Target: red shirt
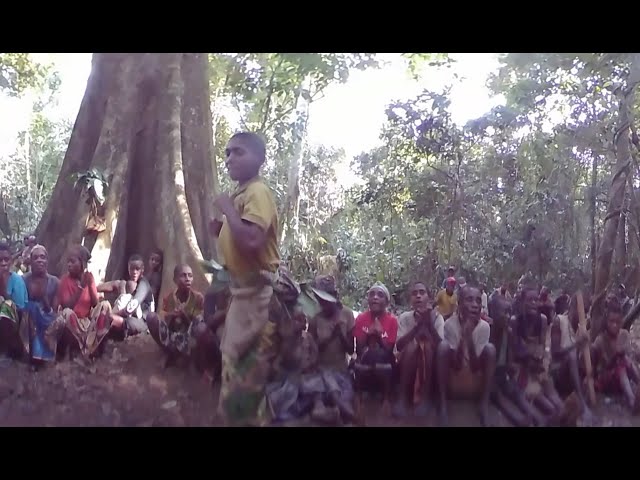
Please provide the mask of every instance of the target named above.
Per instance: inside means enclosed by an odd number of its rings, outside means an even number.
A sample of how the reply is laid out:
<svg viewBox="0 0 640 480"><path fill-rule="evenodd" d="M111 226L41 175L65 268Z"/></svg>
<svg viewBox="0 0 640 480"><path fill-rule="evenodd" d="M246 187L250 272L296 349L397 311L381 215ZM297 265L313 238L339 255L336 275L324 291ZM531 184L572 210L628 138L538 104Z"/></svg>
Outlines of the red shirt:
<svg viewBox="0 0 640 480"><path fill-rule="evenodd" d="M382 339L383 343L388 346L391 347L395 345L397 339L398 325L398 320L394 315L386 311L379 320L383 330ZM370 327L373 325L374 321L370 311L359 314L355 321L355 324L353 334L357 341L363 341L365 340Z"/></svg>

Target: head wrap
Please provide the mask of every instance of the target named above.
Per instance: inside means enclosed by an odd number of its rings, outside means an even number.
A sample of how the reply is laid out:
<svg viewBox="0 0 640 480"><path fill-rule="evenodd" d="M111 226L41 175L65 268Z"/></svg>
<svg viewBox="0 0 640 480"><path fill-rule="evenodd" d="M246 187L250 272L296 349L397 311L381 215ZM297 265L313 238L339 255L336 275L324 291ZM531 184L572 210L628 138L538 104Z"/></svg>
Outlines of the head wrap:
<svg viewBox="0 0 640 480"><path fill-rule="evenodd" d="M30 255L34 255L33 254L37 249L41 249L45 254L49 254L48 253L46 249L43 245L39 244L37 244L31 248Z"/></svg>
<svg viewBox="0 0 640 480"><path fill-rule="evenodd" d="M377 290L381 291L385 296L388 303L390 302L390 295L389 291L386 286L382 283L381 282L377 282L372 286L371 286L367 293L368 294L372 291Z"/></svg>

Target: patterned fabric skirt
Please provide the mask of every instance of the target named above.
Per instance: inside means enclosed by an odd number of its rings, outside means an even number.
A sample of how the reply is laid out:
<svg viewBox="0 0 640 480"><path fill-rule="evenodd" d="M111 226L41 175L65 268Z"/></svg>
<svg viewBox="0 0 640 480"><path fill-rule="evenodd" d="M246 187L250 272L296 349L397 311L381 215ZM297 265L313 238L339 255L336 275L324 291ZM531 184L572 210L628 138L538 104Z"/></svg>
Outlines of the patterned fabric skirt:
<svg viewBox="0 0 640 480"><path fill-rule="evenodd" d="M22 320L19 326L19 334L25 351L29 354L32 359L50 362L55 361L58 341L61 335L60 331L56 329L55 321L56 316L54 312L45 312L39 303L31 301L25 306L22 315Z"/></svg>
<svg viewBox="0 0 640 480"><path fill-rule="evenodd" d="M55 321L56 325L54 328L57 332L65 328L70 332L77 343L81 353L85 357L90 357L94 355L109 332L111 327L111 315L112 309L109 301L102 301L92 309L88 318L79 318L72 309L66 308L59 314Z"/></svg>
<svg viewBox="0 0 640 480"><path fill-rule="evenodd" d="M188 356L195 347L196 342L195 335L196 329L199 324L203 322L203 316L198 316L182 329L171 329L169 325L165 320L158 317L158 343L170 353L177 353L183 355Z"/></svg>
<svg viewBox="0 0 640 480"><path fill-rule="evenodd" d="M320 396L326 402L329 394L337 394L346 402L353 402L354 394L352 377L347 373L327 369L323 369L315 373L299 375L291 375L281 381L268 384L266 388L266 398L271 418L276 421L286 421L302 417L311 412L316 398Z"/></svg>
<svg viewBox="0 0 640 480"><path fill-rule="evenodd" d="M22 343L20 340L18 333L20 322L20 318L16 304L11 300L7 299L7 300L0 296L0 340L3 346L10 349L11 351L18 350L22 351Z"/></svg>
<svg viewBox="0 0 640 480"><path fill-rule="evenodd" d="M596 375L595 382L595 389L600 392L611 393L622 393L622 383L621 381L622 375L627 373L631 367L630 362L626 355L623 356L619 356L613 361L611 365L604 369Z"/></svg>

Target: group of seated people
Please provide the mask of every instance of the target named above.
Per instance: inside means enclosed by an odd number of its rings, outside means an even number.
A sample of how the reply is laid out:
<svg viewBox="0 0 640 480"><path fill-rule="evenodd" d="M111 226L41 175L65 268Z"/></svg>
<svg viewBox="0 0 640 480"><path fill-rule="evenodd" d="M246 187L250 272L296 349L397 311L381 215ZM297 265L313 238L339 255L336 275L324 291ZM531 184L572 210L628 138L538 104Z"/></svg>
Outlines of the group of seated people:
<svg viewBox="0 0 640 480"><path fill-rule="evenodd" d="M341 303L334 276L317 276L312 283L320 309L312 319L298 313L293 316L293 333L280 350L272 378L265 390L265 400L275 421L284 421L309 415L314 421L337 424L363 421L363 395L380 394L384 414L425 416L435 402L441 424L447 424L450 398L461 397L477 398L481 423L490 426L489 405L492 400L513 423L521 426L561 424L574 414L568 406L573 405L586 422L592 417L585 396L585 374L582 357L587 350L592 358L595 388L599 391L622 394L634 413L640 412L640 397L636 389L640 376L630 354L630 332L621 328L624 307L616 296L606 298L605 327L590 346L588 331L580 323L575 298L564 294L552 301L548 289L522 284L512 298L507 288L499 288L487 298L486 290L449 277L434 299L424 282L415 282L409 287L411 309L397 317L390 312L391 297L387 288L377 281L367 292L367 311L356 315ZM92 359L102 354L106 339L119 340L148 331L166 354L167 365L187 360L212 381L220 375L220 341L230 294L226 288L211 289L204 295L192 289L193 273L190 265L177 265L173 273L175 288L156 306L162 275L162 252L153 251L146 267L140 254L129 257L127 279L98 284L87 268L91 254L79 244L68 249L67 271L60 279L48 273L47 248L36 244L29 246L29 269L23 276L11 270L13 259L8 245L0 243L0 347L15 357L28 358L36 365L61 359L66 353Z"/></svg>
<svg viewBox="0 0 640 480"><path fill-rule="evenodd" d="M507 288L499 288L488 298L484 287L460 286L454 277L446 279L435 300L423 282L415 282L410 286L411 309L396 318L389 310L391 297L385 285L377 283L370 288L367 296L368 310L354 318L352 311L340 304L332 277L318 277L314 289L330 293L336 301L320 300L322 311L306 323L300 319L296 362L291 360L287 375L267 387L267 399L276 418L287 419L309 412L318 421L362 421L362 397L368 393L382 396L382 410L400 418L410 415L425 416L432 402L437 405L440 424L447 425L450 399L456 397L478 399L480 423L490 426L489 405L492 401L513 424L520 426L575 425L579 420L587 425L594 419L585 396L586 373L582 359L587 349L592 360L595 390L608 394L622 393L633 414L640 412L640 398L636 389L640 380L637 367L631 356L629 331L622 329L623 307L616 295L610 295L605 302L605 326L591 346L587 328L580 325L576 298L564 294L552 301L548 289L522 283L512 298Z"/></svg>
<svg viewBox="0 0 640 480"><path fill-rule="evenodd" d="M219 321L221 308L216 316L213 310L209 323L205 323L205 301L203 295L192 290L193 273L189 265L178 265L174 272L175 289L164 298L156 312L155 300L159 294L162 275L162 251L151 252L146 271L144 260L140 255L132 255L128 261L128 278L97 284L94 277L87 269L91 254L85 247L78 245L70 247L67 254L67 271L60 279L48 273L48 255L45 247L37 244L29 245L29 258L27 271L11 271L14 259L7 244L0 243L0 349L15 358L28 359L36 368L50 362L78 354L89 360L102 355L107 338L118 342L129 336L148 332L167 354L167 366L186 357L195 359L194 364L209 377L214 376L220 363L215 323ZM212 322L215 328L207 328Z"/></svg>

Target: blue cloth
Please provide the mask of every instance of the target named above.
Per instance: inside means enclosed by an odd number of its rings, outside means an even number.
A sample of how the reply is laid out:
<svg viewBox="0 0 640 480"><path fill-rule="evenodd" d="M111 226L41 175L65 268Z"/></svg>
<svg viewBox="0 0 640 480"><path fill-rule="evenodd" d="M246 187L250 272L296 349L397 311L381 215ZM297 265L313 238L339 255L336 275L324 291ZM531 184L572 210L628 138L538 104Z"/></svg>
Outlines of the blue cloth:
<svg viewBox="0 0 640 480"><path fill-rule="evenodd" d="M35 330L33 337L30 340L30 353L32 358L41 360L50 361L55 359L55 352L48 347L45 341L45 334L48 328L55 319L55 315L53 311L45 312L39 302L29 301L25 307L24 312L29 318L31 323L32 331Z"/></svg>
<svg viewBox="0 0 640 480"><path fill-rule="evenodd" d="M10 299L16 304L19 309L24 309L28 301L28 294L25 282L21 276L14 272L11 272L7 286L7 294Z"/></svg>

